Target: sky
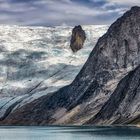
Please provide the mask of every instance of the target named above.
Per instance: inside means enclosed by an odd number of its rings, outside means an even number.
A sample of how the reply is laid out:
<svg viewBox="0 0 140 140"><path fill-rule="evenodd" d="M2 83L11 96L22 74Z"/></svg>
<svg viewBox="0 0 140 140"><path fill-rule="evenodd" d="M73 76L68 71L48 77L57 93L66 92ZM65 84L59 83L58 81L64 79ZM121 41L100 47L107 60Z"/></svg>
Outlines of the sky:
<svg viewBox="0 0 140 140"><path fill-rule="evenodd" d="M110 24L123 14L126 10L130 9L130 7L135 6L139 6L140 4L140 0L0 0L0 24L20 25L27 26L25 25L32 26L51 26L68 25L72 26L81 24L82 25L101 25Z"/></svg>

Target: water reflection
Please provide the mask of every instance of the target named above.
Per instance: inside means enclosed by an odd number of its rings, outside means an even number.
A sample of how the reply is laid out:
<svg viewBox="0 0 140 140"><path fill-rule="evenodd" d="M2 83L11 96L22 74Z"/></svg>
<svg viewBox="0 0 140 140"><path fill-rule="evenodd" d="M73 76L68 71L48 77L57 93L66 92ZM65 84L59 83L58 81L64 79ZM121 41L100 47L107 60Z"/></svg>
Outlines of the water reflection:
<svg viewBox="0 0 140 140"><path fill-rule="evenodd" d="M89 127L83 126L81 127L0 127L0 140L140 140L140 129L135 127Z"/></svg>

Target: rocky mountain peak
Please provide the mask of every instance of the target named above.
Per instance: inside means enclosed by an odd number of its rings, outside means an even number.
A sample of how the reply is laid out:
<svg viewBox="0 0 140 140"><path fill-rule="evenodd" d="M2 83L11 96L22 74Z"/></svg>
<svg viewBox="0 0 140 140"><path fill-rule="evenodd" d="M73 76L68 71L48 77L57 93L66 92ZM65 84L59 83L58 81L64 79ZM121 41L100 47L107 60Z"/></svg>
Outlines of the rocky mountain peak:
<svg viewBox="0 0 140 140"><path fill-rule="evenodd" d="M73 52L76 52L82 48L83 48L84 43L86 39L86 35L84 30L82 29L81 25L77 25L79 26L75 26L72 31L71 41L70 42L70 46Z"/></svg>
<svg viewBox="0 0 140 140"><path fill-rule="evenodd" d="M112 24L108 30L108 31L104 36L100 38L93 51L90 57L93 57L98 54L99 55L95 57L99 59L100 59L99 63L102 62L102 59L105 60L104 65L106 61L107 65L108 64L107 68L111 69L122 68L133 67L138 65L139 61L140 38L139 36L140 28L139 23L140 25L140 8L138 7L133 7L132 9L127 12L115 22Z"/></svg>
<svg viewBox="0 0 140 140"><path fill-rule="evenodd" d="M101 37L98 41L90 55L87 61L73 82L68 86L64 87L58 91L47 95L39 99L16 110L9 115L6 119L4 123L17 124L22 122L23 124L28 123L32 124L31 120L36 124L82 124L87 123L110 124L114 122L115 115L113 118L112 115L117 111L118 118L123 118L119 121L115 120L119 123L125 119L130 116L132 120L140 115L139 111L140 109L139 101L134 99L139 98L139 87L140 79L139 75L140 53L140 7L133 7L121 17L111 25L106 34ZM79 44L82 45L85 37L83 34L83 41L81 38L81 33L84 34L80 27L73 29L72 41L71 41L74 46L74 51L79 50ZM80 39L80 43L76 41L77 35ZM136 113L134 114L132 107L135 108ZM23 114L28 117L22 118ZM131 110L126 108L131 106ZM122 117L124 112L125 116L126 117ZM110 120L108 123L108 118ZM77 43L78 45L78 50L77 47Z"/></svg>

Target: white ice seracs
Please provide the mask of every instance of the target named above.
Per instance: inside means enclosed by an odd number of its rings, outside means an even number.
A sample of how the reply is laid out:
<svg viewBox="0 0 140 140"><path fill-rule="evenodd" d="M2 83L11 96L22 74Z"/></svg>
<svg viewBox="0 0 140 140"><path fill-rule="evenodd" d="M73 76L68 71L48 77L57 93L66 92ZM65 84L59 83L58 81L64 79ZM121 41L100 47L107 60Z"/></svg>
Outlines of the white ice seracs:
<svg viewBox="0 0 140 140"><path fill-rule="evenodd" d="M1 25L0 28L0 99L0 113L4 114L6 106L8 108L11 103L17 102L17 99L21 99L23 97L23 101L20 101L19 105L29 102L46 94L57 90L62 87L71 83L74 79L80 70L87 59L97 40L101 36L105 33L109 26L103 25L93 25L83 26L84 31L85 30L87 38L84 45L84 48L76 53L72 53L72 52L69 46L71 35L72 27L65 26L51 27L29 27L9 26ZM7 101L14 96L16 98L6 105L2 106L4 101ZM24 96L23 95L27 94L27 96Z"/></svg>

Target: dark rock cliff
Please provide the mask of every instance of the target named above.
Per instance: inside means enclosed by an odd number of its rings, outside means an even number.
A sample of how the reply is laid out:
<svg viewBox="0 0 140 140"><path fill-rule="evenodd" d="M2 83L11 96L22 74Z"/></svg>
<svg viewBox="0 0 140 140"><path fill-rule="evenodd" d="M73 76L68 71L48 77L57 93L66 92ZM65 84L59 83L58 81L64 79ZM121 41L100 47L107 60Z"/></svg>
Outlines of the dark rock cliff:
<svg viewBox="0 0 140 140"><path fill-rule="evenodd" d="M115 22L113 23L105 35L100 38L97 43L84 66L71 85L65 87L54 93L50 93L50 94L34 101L33 102L13 111L5 120L1 121L1 124L28 124L32 125L59 124L100 124L104 123L109 124L116 123L120 124L124 118L131 118L131 123L135 116L136 118L139 114L138 110L134 116L133 115L132 111L129 110L131 105L131 110L134 108L139 106L138 100L134 100L137 95L138 97L139 77L136 76L139 74L139 67L137 68L135 67L139 66L140 60L140 7L133 7L120 18ZM119 118L115 119L112 116L116 113L120 114ZM117 113L121 110L123 112L125 109L125 117L122 117L123 113ZM129 116L128 111L131 114Z"/></svg>
<svg viewBox="0 0 140 140"><path fill-rule="evenodd" d="M110 97L109 99L104 105L97 115L87 122L85 123L88 124L128 124L130 123L135 124L140 124L140 101L139 103L140 97L140 66L139 66L134 70L132 71L120 81L117 87L114 92Z"/></svg>

